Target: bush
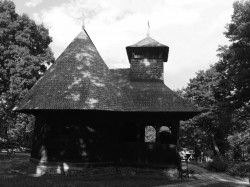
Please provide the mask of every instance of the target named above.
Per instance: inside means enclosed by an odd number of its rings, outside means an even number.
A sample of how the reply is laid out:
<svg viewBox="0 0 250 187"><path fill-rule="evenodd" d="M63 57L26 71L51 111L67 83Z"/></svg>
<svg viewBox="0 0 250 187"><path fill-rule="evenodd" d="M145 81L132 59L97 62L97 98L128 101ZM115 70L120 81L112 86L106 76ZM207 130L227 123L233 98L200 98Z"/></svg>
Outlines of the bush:
<svg viewBox="0 0 250 187"><path fill-rule="evenodd" d="M242 163L240 164L235 164L227 169L227 173L231 174L229 175L244 177L248 177L250 172L250 164L248 163Z"/></svg>
<svg viewBox="0 0 250 187"><path fill-rule="evenodd" d="M221 159L214 159L213 161L209 162L208 161L207 168L209 170L219 172L223 172L227 171L228 166L229 166L228 162L220 160Z"/></svg>

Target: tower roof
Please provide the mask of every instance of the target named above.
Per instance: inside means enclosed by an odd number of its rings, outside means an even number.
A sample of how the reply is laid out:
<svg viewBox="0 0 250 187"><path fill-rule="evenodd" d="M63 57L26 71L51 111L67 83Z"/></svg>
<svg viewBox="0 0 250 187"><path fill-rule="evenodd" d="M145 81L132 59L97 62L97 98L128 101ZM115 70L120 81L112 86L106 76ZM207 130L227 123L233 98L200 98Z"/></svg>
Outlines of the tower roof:
<svg viewBox="0 0 250 187"><path fill-rule="evenodd" d="M127 47L167 47L168 49L168 46L162 44L155 40L149 36L147 36L147 37L132 45L131 45Z"/></svg>
<svg viewBox="0 0 250 187"><path fill-rule="evenodd" d="M78 34L78 35L63 52L56 61L37 82L28 93L20 102L17 106L15 110L24 110L65 109L101 110L116 111L133 111L134 109L133 103L127 99L126 95L124 95L121 89L113 79L110 70L104 62L90 38L85 30L84 30Z"/></svg>
<svg viewBox="0 0 250 187"><path fill-rule="evenodd" d="M129 61L130 63L132 56L132 54L135 53L139 52L139 53L143 52L147 53L148 51L149 50L158 52L162 52L163 56L162 57L165 63L168 59L169 47L160 43L149 36L147 36L147 37L132 45L126 47L126 49Z"/></svg>

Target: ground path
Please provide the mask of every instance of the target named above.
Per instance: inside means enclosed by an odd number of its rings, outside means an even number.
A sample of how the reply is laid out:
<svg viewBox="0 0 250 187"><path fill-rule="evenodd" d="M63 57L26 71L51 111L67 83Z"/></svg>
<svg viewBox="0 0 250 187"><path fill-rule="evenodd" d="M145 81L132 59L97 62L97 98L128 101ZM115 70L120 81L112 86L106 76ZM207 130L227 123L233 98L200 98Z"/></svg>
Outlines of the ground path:
<svg viewBox="0 0 250 187"><path fill-rule="evenodd" d="M229 175L223 173L211 172L199 166L193 164L189 164L189 169L195 171L193 175L192 173L190 176L190 181L182 183L176 184L172 184L166 186L168 187L215 187L243 187L250 186L247 178L236 178ZM164 185L162 186L157 186L160 187L165 187Z"/></svg>
<svg viewBox="0 0 250 187"><path fill-rule="evenodd" d="M223 173L219 173L211 172L197 165L193 164L189 164L189 169L194 171L194 174L190 174L190 177L184 181L179 182L181 183L169 184L165 183L152 185L152 184L146 186L168 187L203 187L201 186L208 187L243 187L250 186L247 178L243 179L244 178L236 178L229 175ZM11 163L24 163L28 161L29 156L22 155L25 157L21 158L20 159L20 154L19 157L16 157L12 159L0 159L0 180L5 178L8 177L16 177L15 180L17 181L21 181L24 177L25 179L25 175L21 175L16 173L11 172L10 167ZM131 182L123 181L121 182L124 185L120 185L120 183L112 185L113 186L128 186L132 183ZM39 180L41 181L34 181L36 179L30 178L26 181L33 181L33 185L34 184L43 183L44 179ZM100 182L93 186L99 186ZM39 186L45 186L48 184L47 183L43 185L42 184ZM58 184L58 180L53 183ZM123 183L127 182L129 184L127 185ZM0 186L4 186L0 182ZM80 181L79 184L83 183L84 182ZM15 186L19 186L18 182ZM70 187L75 185L72 185L70 182ZM53 177L49 178L54 180L54 178ZM84 186L88 186L90 185L86 185ZM105 185L103 186L107 186L109 185ZM0 156L2 156L1 153ZM27 175L26 178L27 180Z"/></svg>

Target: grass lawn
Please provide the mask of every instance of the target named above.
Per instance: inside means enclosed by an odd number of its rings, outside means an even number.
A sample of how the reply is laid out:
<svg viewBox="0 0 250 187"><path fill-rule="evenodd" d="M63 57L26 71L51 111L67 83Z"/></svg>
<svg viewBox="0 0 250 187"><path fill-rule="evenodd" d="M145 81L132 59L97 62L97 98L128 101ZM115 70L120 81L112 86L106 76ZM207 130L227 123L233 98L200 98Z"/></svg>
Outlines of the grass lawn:
<svg viewBox="0 0 250 187"><path fill-rule="evenodd" d="M68 187L101 186L106 186L111 187L116 186L123 187L130 186L128 187L139 186L143 187L146 186L158 186L172 184L182 182L181 180L176 180L170 181L169 179L149 177L148 175L144 177L142 176L139 177L135 176L121 176L117 177L113 176L105 177L100 177L86 180L84 177L65 176L53 175L45 175L38 177L34 177L29 174L34 174L34 166L32 170L31 165L28 160L30 155L20 155L16 154L14 158L10 159L0 155L0 187L39 187L46 186L53 187Z"/></svg>
<svg viewBox="0 0 250 187"><path fill-rule="evenodd" d="M46 176L38 177L36 178L23 175L15 175L11 174L13 175L1 175L0 178L0 186L7 187L37 187L44 186L57 187L61 186L66 187L99 186L117 186L122 187L129 186L140 186L142 187L147 186L151 186L166 185L174 182L167 181L161 180L146 179L126 178L116 178L92 180L84 180L84 178L77 177L77 178L72 177L54 176Z"/></svg>

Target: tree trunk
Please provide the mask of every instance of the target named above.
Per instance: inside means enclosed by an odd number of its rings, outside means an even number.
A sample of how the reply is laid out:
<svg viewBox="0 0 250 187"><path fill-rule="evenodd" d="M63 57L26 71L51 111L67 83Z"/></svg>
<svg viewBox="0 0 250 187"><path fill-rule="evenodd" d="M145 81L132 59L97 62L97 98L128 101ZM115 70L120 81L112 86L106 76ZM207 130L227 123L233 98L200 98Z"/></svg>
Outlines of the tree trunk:
<svg viewBox="0 0 250 187"><path fill-rule="evenodd" d="M215 138L213 134L211 134L212 141L214 149L220 160L223 160L223 158L216 143Z"/></svg>

